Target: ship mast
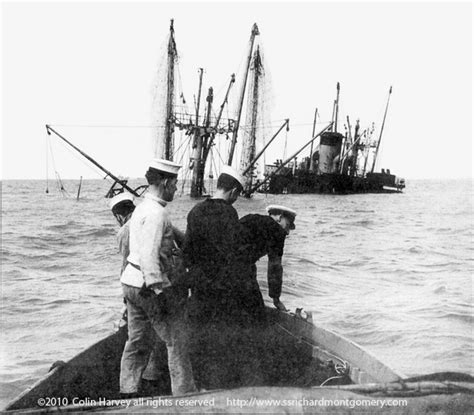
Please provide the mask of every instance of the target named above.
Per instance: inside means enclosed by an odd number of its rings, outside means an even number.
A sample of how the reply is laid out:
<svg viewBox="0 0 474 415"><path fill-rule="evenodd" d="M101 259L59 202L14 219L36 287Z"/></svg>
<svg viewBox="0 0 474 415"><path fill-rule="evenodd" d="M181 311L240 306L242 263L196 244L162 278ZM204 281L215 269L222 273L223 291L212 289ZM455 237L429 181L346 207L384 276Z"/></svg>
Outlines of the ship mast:
<svg viewBox="0 0 474 415"><path fill-rule="evenodd" d="M332 122L320 131L309 141L296 152L278 165L277 169L270 174L262 181L256 184L251 188L250 192L252 193L269 182L273 177L287 165L290 161L294 159L315 140L326 131L332 129ZM285 120L285 124L287 123Z"/></svg>
<svg viewBox="0 0 474 415"><path fill-rule="evenodd" d="M192 197L197 197L203 195L204 183L204 177L205 163L203 155L204 150L207 146L209 139L210 132L209 132L211 112L212 108L213 96L213 89L211 86L208 91L208 95L206 99L207 103L206 118L205 123L199 138L200 144L200 150L198 163L195 167L196 179L195 185L196 189L195 195L191 194ZM198 130L201 130L198 125Z"/></svg>
<svg viewBox="0 0 474 415"><path fill-rule="evenodd" d="M173 160L174 144L174 124L173 120L174 102L174 87L175 89L174 80L175 62L177 55L176 45L174 35L174 20L171 18L170 29L170 36L168 44L168 59L167 84L166 107L166 111L165 132L164 136L165 140L164 154L164 158L168 160Z"/></svg>
<svg viewBox="0 0 474 415"><path fill-rule="evenodd" d="M262 74L262 63L258 45L254 55L251 71L253 76L251 81L252 91L250 107L246 117L251 119L245 123L250 124L250 128L249 132L244 139L242 146L242 153L240 165L241 171L247 171L245 178L244 194L248 195L251 188L254 168L247 170L248 167L255 158L256 152L256 137L259 97L259 92L260 78Z"/></svg>
<svg viewBox="0 0 474 415"><path fill-rule="evenodd" d="M311 142L310 155L310 164L309 169L310 171L314 171L313 148L313 146L314 142ZM312 135L314 137L317 120L318 107L317 109L316 107L315 112L313 124Z"/></svg>
<svg viewBox="0 0 474 415"><path fill-rule="evenodd" d="M337 132L338 113L339 111L339 100L340 88L340 84L341 83L337 82L337 94L335 102L334 100L333 115L333 121L332 119L333 125L332 130L333 132Z"/></svg>
<svg viewBox="0 0 474 415"><path fill-rule="evenodd" d="M224 108L228 100L229 93L232 86L235 81L235 75L232 73L231 78L224 100L222 104L214 126L211 126L211 120L213 97L213 87L209 88L208 95L206 99L207 103L206 118L203 126L199 126L199 120L198 116L199 110L199 104L196 113L196 120L193 128L195 137L193 144L193 154L192 161L193 175L191 185L191 197L198 197L202 196L204 187L204 180L205 168L210 150L214 143L216 134L228 133L232 127L219 128L219 124L221 120ZM199 99L200 101L202 78L202 68L201 70L199 93Z"/></svg>
<svg viewBox="0 0 474 415"><path fill-rule="evenodd" d="M392 87L390 87L386 106L385 110L382 124L381 129L374 156L373 164L372 166L371 173L375 172L374 171L377 158L381 140L386 118L387 113L389 105L390 98L392 91Z"/></svg>
<svg viewBox="0 0 474 415"><path fill-rule="evenodd" d="M237 140L238 130L240 123L241 115L242 111L245 92L252 56L253 47L255 38L259 33L258 26L254 23L252 28L251 35L249 43L249 51L248 55L246 68L243 85L241 91L239 100L239 104L236 123L235 122L233 133L231 145L227 164L232 166L233 157Z"/></svg>
<svg viewBox="0 0 474 415"><path fill-rule="evenodd" d="M196 115L194 131L193 152L193 165L192 163L193 173L191 187L191 197L197 197L201 195L201 189L198 183L199 181L199 174L201 166L202 144L202 138L201 131L199 125L199 113L201 96L202 82L203 72L203 68L199 68L199 84L197 100L196 107Z"/></svg>
<svg viewBox="0 0 474 415"><path fill-rule="evenodd" d="M358 142L357 143L354 148L353 152L353 156L351 170L351 175L353 176L357 176L358 161L359 155L359 149L361 145L359 140L362 136L363 135L359 134L360 126L360 121L361 120L357 119L356 124L354 128L354 142Z"/></svg>
<svg viewBox="0 0 474 415"><path fill-rule="evenodd" d="M74 145L63 136L53 129L50 125L46 125L47 134L50 135L53 133L65 142L85 158L102 171L109 177L114 180L114 183L109 191L110 197L112 197L115 184L119 184L122 188L133 194L134 196L139 197L140 195L138 192L127 185L127 180L123 180L119 178L112 173L100 164L90 156Z"/></svg>
<svg viewBox="0 0 474 415"><path fill-rule="evenodd" d="M222 117L222 115L225 105L228 101L228 98L231 88L235 81L235 74L232 74L224 100L220 107L220 110L213 129L212 129L208 140L203 147L203 154L202 158L204 166L206 164L208 155L211 148L214 143L215 136L218 131L219 124Z"/></svg>

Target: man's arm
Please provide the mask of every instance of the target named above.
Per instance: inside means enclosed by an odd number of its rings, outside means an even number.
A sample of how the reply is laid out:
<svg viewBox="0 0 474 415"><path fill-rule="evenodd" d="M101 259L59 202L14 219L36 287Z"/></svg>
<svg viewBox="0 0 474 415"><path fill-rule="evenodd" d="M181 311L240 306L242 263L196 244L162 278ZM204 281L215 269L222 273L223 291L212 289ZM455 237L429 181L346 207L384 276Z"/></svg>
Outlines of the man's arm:
<svg viewBox="0 0 474 415"><path fill-rule="evenodd" d="M119 251L122 255L122 263L121 274L122 274L127 264L127 260L130 253L129 244L129 240L130 230L129 224L128 222L121 227L117 236L119 248Z"/></svg>
<svg viewBox="0 0 474 415"><path fill-rule="evenodd" d="M269 256L268 261L267 278L269 290L269 295L273 300L274 305L279 309L286 312L286 308L279 299L281 294L282 284L283 267L281 262L282 258L281 256Z"/></svg>
<svg viewBox="0 0 474 415"><path fill-rule="evenodd" d="M183 244L184 242L185 236L184 232L183 232L176 227L174 226L172 226L173 233L174 239L178 247L182 249Z"/></svg>

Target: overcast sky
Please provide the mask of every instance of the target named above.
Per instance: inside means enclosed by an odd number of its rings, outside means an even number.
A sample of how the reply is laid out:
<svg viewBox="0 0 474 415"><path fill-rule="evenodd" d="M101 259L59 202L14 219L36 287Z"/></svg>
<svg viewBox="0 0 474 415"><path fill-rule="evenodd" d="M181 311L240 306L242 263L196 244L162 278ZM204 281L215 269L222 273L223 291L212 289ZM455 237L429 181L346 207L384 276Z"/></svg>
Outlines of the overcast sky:
<svg viewBox="0 0 474 415"><path fill-rule="evenodd" d="M141 3L88 2L74 3L16 3L2 3L2 178L46 178L46 122L57 126L57 130L117 174L140 177L144 170L143 164L148 156L152 119L152 92L161 51L168 33L170 19L174 18L183 90L189 103L197 91L198 67L205 68L204 87L214 86L216 110L219 106L231 73L242 70L252 23L258 24L268 72L272 78L273 104L272 118L276 126L283 118L290 118L290 130L287 137L289 154L310 138L314 111L318 107L322 122L331 118L336 82L341 82L341 117L350 116L353 123L359 118L362 125L381 124L389 87L394 86L384 133L380 165L407 179L426 178L459 178L472 176L472 3L430 2L362 3L358 2L252 3L151 2ZM49 169L58 171L63 178L98 177L87 165L52 139L54 163L49 155ZM282 156L283 136L270 151L271 156Z"/></svg>

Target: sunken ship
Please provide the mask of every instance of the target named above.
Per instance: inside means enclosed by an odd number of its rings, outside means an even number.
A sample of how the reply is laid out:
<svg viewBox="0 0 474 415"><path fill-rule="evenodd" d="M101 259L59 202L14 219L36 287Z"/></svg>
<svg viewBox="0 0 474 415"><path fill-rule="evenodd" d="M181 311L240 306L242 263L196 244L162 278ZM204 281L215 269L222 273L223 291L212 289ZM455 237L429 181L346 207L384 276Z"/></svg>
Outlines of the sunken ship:
<svg viewBox="0 0 474 415"><path fill-rule="evenodd" d="M374 139L374 124L362 131L358 119L353 130L348 116L344 135L337 131L337 123L340 85L337 83L337 97L334 102L332 122L316 136L315 131L317 115L316 108L313 126L313 138L300 150L284 161L280 159L273 164L265 165L264 179L259 185L260 191L276 194L291 193L334 193L339 194L362 193L400 193L405 187L405 180L391 173L388 168L375 173L375 169L392 90L391 86L390 88L381 129L378 137ZM298 161L298 155L310 145L310 154ZM314 142L319 137L319 144L314 148Z"/></svg>
<svg viewBox="0 0 474 415"><path fill-rule="evenodd" d="M352 130L349 117L345 126L345 134L341 134L337 129L340 84L337 83L337 97L334 102L332 122L315 136L315 130L317 114L316 108L313 129L313 138L302 148L286 160L278 159L272 164L265 165L264 178L258 185L259 191L274 194L297 193L325 193L342 194L365 193L400 193L405 187L405 180L391 173L390 169L383 169L379 172L375 171L392 88L390 88L382 124L378 137L374 138L374 125L361 131L359 119ZM298 160L298 155L310 146L309 155ZM319 141L318 146L313 145L318 137Z"/></svg>

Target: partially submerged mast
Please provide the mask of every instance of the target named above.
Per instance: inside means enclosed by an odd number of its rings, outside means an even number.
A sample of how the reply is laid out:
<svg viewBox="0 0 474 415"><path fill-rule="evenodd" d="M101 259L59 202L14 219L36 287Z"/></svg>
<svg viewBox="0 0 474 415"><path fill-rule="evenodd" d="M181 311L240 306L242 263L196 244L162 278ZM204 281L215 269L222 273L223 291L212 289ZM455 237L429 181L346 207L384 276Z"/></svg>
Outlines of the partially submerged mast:
<svg viewBox="0 0 474 415"><path fill-rule="evenodd" d="M159 82L163 84L163 96L159 92L155 98L157 106L157 117L156 121L158 126L152 151L153 157L162 159L173 160L174 147L175 109L175 70L177 59L177 52L174 34L174 20L171 19L169 36L166 55L166 66L164 72L159 73Z"/></svg>
<svg viewBox="0 0 474 415"><path fill-rule="evenodd" d="M220 110L218 115L214 126L211 130L208 140L203 148L203 158L202 156L203 163L205 166L211 147L213 146L215 137L218 132L219 124L221 120L223 112L225 105L228 101L228 97L232 86L235 82L235 74L232 74L224 100L220 106ZM228 131L225 128L224 131Z"/></svg>
<svg viewBox="0 0 474 415"><path fill-rule="evenodd" d="M297 151L292 155L285 160L280 163L277 168L262 181L254 185L250 191L252 193L267 183L287 165L290 161L294 159L317 138L332 128L333 122L331 122L314 136L313 136L311 140L309 141Z"/></svg>
<svg viewBox="0 0 474 415"><path fill-rule="evenodd" d="M106 177L108 176L114 180L114 183L108 193L106 197L110 197L114 196L114 187L117 183L124 189L128 191L137 197L140 196L137 191L133 189L127 185L127 180L122 180L113 174L108 170L101 165L95 160L87 154L74 145L50 126L46 125L47 134L51 136L51 132L53 133L64 141L84 157L101 170L106 173Z"/></svg>
<svg viewBox="0 0 474 415"><path fill-rule="evenodd" d="M227 165L232 165L234 152L237 139L243 105L248 74L250 69L250 65L252 57L253 47L256 35L259 35L259 31L258 26L254 23L251 33L249 44L249 51L247 59L247 64L240 96L236 122L235 122L232 139Z"/></svg>
<svg viewBox="0 0 474 415"><path fill-rule="evenodd" d="M340 88L340 84L341 83L337 82L337 94L335 102L334 100L333 117L333 121L332 119L333 125L332 130L333 132L337 132L338 113L339 111L339 100Z"/></svg>
<svg viewBox="0 0 474 415"><path fill-rule="evenodd" d="M311 172L314 171L314 161L313 156L314 158L313 152L313 148L314 142L311 142L310 155L310 164L309 169ZM313 123L312 136L314 136L317 122L318 107L317 109L316 107L315 112L314 119Z"/></svg>
<svg viewBox="0 0 474 415"><path fill-rule="evenodd" d="M197 137L197 145L195 153L197 155L193 161L193 176L191 186L191 197L199 197L203 195L204 183L204 178L205 164L203 156L203 150L207 147L207 143L209 140L209 132L210 120L213 98L213 89L211 86L208 91L208 95L206 99L207 103L206 118L205 122L203 126L196 125L195 129Z"/></svg>
<svg viewBox="0 0 474 415"><path fill-rule="evenodd" d="M386 106L385 110L382 124L381 129L374 156L373 164L372 166L371 173L373 173L375 168L377 158L380 145L382 137L382 135L385 123L387 113L391 94L392 92L392 87L390 87Z"/></svg>
<svg viewBox="0 0 474 415"><path fill-rule="evenodd" d="M203 72L203 68L199 68L199 84L197 100L196 107L196 113L194 133L192 165L193 173L191 185L191 197L197 197L202 194L202 190L198 184L199 180L199 175L201 166L202 146L202 138L201 131L199 125L199 114L201 94Z"/></svg>
<svg viewBox="0 0 474 415"><path fill-rule="evenodd" d="M255 158L256 152L256 141L257 123L259 100L259 95L260 79L263 73L263 68L259 49L258 45L254 55L251 71L252 69L252 75L251 86L252 88L249 108L248 108L246 125L250 125L248 132L245 135L242 145L242 152L240 164L241 171L246 171L244 178L245 182L244 193L249 195L250 190L252 186L252 181L254 174L254 168L247 169Z"/></svg>
<svg viewBox="0 0 474 415"><path fill-rule="evenodd" d="M177 55L176 45L174 35L174 20L171 18L170 29L170 36L168 44L168 61L167 84L166 118L165 129L164 158L168 160L173 160L174 144L174 125L173 121L174 113L174 100L175 96L174 91L175 86L174 81L175 62Z"/></svg>

